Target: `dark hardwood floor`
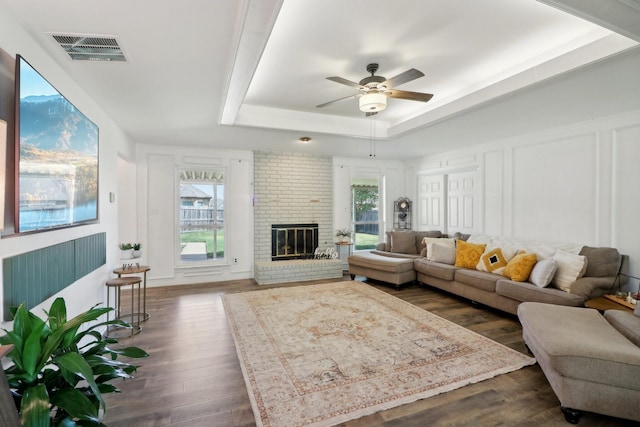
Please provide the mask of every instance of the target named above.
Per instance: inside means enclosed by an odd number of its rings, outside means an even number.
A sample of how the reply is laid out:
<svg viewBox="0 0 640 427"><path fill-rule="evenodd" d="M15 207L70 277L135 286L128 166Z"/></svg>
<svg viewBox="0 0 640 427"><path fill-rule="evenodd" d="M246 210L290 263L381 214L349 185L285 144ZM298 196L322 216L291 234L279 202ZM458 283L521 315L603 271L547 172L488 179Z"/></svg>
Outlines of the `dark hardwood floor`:
<svg viewBox="0 0 640 427"><path fill-rule="evenodd" d="M151 315L140 334L119 340L121 344L143 347L151 357L135 361L141 366L133 379L113 383L124 392L106 396L107 414L104 423L111 427L130 426L180 426L199 427L256 426L232 338L228 326L221 300L222 294L259 290L278 286L258 286L252 279L226 282L149 289L147 293L147 310ZM346 427L383 426L568 426L559 408L559 403L537 364L517 371L430 398L341 424ZM400 290L377 283L369 284L521 352L526 353L517 317L483 307L474 307L470 302L433 289L413 286ZM579 426L607 426L638 425L627 421L585 412ZM328 282L328 280L305 283L304 285Z"/></svg>

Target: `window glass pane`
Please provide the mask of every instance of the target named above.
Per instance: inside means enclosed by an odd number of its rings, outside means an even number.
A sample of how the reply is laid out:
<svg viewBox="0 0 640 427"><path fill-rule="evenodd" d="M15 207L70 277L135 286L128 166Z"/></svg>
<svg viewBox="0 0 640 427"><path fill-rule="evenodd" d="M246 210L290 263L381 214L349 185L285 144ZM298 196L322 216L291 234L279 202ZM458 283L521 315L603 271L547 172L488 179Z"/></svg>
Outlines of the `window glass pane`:
<svg viewBox="0 0 640 427"><path fill-rule="evenodd" d="M379 241L379 227L380 222L379 213L379 192L377 179L371 180L363 180L353 181L351 186L352 202L352 229L355 231L353 237L355 250L374 249Z"/></svg>
<svg viewBox="0 0 640 427"><path fill-rule="evenodd" d="M186 169L180 171L179 188L180 222L179 226L180 258L181 262L200 262L224 259L224 172L219 170L197 169Z"/></svg>

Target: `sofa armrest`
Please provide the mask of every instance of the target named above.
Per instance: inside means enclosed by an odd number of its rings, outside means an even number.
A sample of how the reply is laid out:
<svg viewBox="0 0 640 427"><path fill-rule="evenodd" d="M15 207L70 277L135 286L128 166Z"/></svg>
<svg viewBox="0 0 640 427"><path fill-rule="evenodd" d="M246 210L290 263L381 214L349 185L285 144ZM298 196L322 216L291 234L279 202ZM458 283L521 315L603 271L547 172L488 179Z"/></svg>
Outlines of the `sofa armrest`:
<svg viewBox="0 0 640 427"><path fill-rule="evenodd" d="M586 299L592 299L607 294L612 287L616 279L615 275L614 277L582 277L572 284L570 293L582 296Z"/></svg>

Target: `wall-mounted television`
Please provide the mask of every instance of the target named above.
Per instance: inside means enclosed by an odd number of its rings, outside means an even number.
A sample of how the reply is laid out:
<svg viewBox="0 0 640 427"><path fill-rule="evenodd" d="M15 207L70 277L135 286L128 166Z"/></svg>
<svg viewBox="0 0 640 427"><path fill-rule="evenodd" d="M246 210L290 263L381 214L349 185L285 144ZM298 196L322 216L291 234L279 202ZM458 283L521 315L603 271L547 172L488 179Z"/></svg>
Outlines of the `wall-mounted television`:
<svg viewBox="0 0 640 427"><path fill-rule="evenodd" d="M17 125L16 138L17 142L16 153L16 231L20 233L46 230L97 222L98 218L98 168L99 128L60 93L22 57L18 55L16 63L16 121Z"/></svg>

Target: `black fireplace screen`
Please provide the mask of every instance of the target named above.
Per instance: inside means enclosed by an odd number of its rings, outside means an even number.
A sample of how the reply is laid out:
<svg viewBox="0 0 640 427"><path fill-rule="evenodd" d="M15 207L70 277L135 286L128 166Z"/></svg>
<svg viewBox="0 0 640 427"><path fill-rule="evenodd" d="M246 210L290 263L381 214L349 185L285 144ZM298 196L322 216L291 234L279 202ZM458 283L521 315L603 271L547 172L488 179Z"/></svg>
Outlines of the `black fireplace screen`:
<svg viewBox="0 0 640 427"><path fill-rule="evenodd" d="M308 259L313 257L315 250L318 246L318 223L314 224L276 224L272 225L272 260Z"/></svg>

